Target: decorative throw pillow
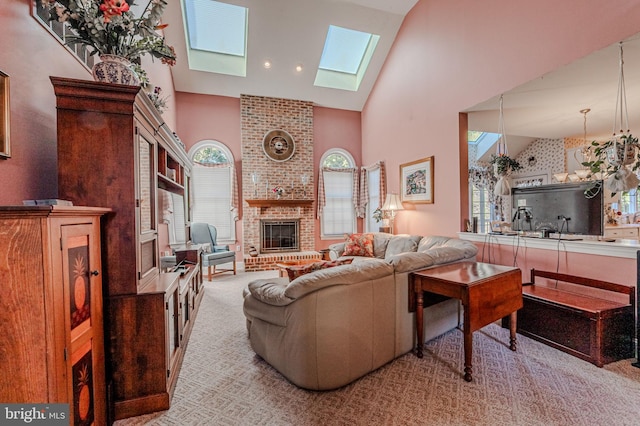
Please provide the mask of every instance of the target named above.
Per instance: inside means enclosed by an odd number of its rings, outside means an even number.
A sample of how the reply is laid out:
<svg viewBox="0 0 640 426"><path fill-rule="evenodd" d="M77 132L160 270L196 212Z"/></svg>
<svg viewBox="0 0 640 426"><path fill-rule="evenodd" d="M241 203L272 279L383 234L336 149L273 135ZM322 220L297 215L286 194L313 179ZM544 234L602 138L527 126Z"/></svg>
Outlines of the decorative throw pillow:
<svg viewBox="0 0 640 426"><path fill-rule="evenodd" d="M318 270L325 269L341 265L350 264L354 260L350 258L348 259L338 259L331 261L320 261L313 263L305 265L287 267L286 269L290 282L297 278L301 276Z"/></svg>
<svg viewBox="0 0 640 426"><path fill-rule="evenodd" d="M374 257L373 234L369 233L362 233L360 234L353 234L346 236L345 250L342 256L355 256Z"/></svg>

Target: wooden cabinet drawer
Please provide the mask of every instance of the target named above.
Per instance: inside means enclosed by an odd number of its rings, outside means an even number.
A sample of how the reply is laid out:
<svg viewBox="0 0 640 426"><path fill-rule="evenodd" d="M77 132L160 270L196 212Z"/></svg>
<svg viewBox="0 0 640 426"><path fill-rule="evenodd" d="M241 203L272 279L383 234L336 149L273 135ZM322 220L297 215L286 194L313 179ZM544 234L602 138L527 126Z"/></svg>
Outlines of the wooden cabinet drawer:
<svg viewBox="0 0 640 426"><path fill-rule="evenodd" d="M638 232L638 228L605 228L605 237L628 238L638 239Z"/></svg>

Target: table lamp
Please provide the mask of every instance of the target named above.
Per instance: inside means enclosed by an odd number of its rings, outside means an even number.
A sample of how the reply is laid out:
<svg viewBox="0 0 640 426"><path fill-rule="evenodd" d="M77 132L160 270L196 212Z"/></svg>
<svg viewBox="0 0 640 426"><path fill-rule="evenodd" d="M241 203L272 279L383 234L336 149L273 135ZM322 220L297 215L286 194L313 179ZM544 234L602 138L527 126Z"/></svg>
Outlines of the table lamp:
<svg viewBox="0 0 640 426"><path fill-rule="evenodd" d="M394 234L394 222L396 211L404 209L401 201L399 196L396 193L386 194L385 202L381 208L384 211L390 211L390 228L391 234Z"/></svg>

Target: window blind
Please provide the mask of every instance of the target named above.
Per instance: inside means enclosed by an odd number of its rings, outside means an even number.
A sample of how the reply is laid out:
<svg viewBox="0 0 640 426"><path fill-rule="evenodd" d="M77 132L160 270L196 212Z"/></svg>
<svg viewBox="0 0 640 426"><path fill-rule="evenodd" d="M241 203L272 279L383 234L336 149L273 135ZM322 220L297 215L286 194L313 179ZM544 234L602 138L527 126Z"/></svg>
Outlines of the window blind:
<svg viewBox="0 0 640 426"><path fill-rule="evenodd" d="M323 174L325 197L326 203L322 212L322 230L323 236L341 236L346 233L355 233L356 214L353 201L353 189L354 185L352 173L336 172L324 170Z"/></svg>
<svg viewBox="0 0 640 426"><path fill-rule="evenodd" d="M235 225L231 203L231 168L224 168L206 167L194 165L192 178L193 182L193 222L204 222L212 225L216 227L218 234L218 240L223 241L235 241Z"/></svg>

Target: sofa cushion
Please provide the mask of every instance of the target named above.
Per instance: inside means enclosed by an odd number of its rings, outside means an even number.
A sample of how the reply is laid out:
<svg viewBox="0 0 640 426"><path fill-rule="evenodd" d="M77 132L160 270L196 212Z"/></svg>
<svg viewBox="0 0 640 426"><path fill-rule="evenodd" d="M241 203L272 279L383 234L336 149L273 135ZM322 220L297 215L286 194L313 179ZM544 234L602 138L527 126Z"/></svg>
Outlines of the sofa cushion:
<svg viewBox="0 0 640 426"><path fill-rule="evenodd" d="M281 279L260 279L250 282L248 286L249 291L253 297L270 305L283 306L290 304L294 299L289 298L286 296L284 291L288 284L285 278Z"/></svg>
<svg viewBox="0 0 640 426"><path fill-rule="evenodd" d="M421 236L411 235L404 234L406 235L395 235L389 240L385 254L385 260L395 255L406 252L416 252L419 243L422 238Z"/></svg>
<svg viewBox="0 0 640 426"><path fill-rule="evenodd" d="M425 236L420 241L417 251L431 253L435 256L439 254L436 252L432 251L437 248L452 248L462 250L466 259L474 256L477 254L478 248L472 242L454 238L439 236ZM449 255L447 251L440 253L441 255L448 256ZM443 263L442 261L437 263Z"/></svg>
<svg viewBox="0 0 640 426"><path fill-rule="evenodd" d="M398 254L387 258L386 261L393 266L396 273L410 272L430 267L458 261L472 257L475 253L470 255L464 249L453 247L435 247L426 252L407 252Z"/></svg>
<svg viewBox="0 0 640 426"><path fill-rule="evenodd" d="M302 276L289 283L284 290L286 297L292 299L297 299L305 295L326 287L338 285L350 285L365 281L374 280L389 275L393 275L393 267L383 260L372 258L366 261L358 262L327 269L320 270Z"/></svg>
<svg viewBox="0 0 640 426"><path fill-rule="evenodd" d="M387 247L389 242L393 235L388 233L376 232L378 233L373 233L374 238L373 240L374 256L384 260Z"/></svg>
<svg viewBox="0 0 640 426"><path fill-rule="evenodd" d="M434 258L428 253L408 252L404 252L386 258L386 261L393 266L396 273L400 273L414 271L430 267L436 264Z"/></svg>
<svg viewBox="0 0 640 426"><path fill-rule="evenodd" d="M345 251L343 252L343 256L357 256L374 257L373 238L373 234L368 233L349 234L346 238Z"/></svg>
<svg viewBox="0 0 640 426"><path fill-rule="evenodd" d="M320 261L305 265L299 265L287 267L286 271L290 281L292 281L297 278L301 276L318 270L325 269L337 266L344 264L350 264L353 259L351 258L346 258L344 259L338 259L331 261Z"/></svg>

